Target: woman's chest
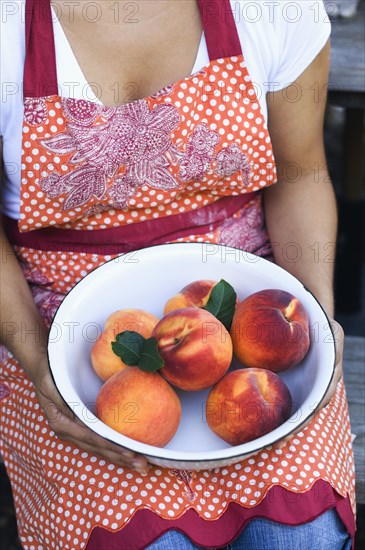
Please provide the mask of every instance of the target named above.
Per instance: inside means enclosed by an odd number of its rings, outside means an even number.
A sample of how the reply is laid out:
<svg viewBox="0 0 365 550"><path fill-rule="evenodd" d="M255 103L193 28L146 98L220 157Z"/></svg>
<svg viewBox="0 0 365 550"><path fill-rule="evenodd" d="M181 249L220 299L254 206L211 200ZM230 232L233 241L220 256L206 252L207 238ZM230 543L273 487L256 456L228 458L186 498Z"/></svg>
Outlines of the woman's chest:
<svg viewBox="0 0 365 550"><path fill-rule="evenodd" d="M191 74L199 47L202 31L199 9L196 0L152 2L147 0L136 3L129 3L129 10L123 9L119 3L105 1L91 12L89 3L81 2L75 4L72 13L66 9L69 3L65 2L53 6L66 38L86 80L92 86L103 105L114 106L126 103L152 95L162 88Z"/></svg>

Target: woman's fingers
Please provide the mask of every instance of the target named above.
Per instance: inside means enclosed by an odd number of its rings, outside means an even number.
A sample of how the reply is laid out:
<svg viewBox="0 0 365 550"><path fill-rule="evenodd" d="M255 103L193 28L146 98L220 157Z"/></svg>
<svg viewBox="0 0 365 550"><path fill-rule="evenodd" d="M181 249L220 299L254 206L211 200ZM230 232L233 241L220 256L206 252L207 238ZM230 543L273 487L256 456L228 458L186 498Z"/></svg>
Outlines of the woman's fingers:
<svg viewBox="0 0 365 550"><path fill-rule="evenodd" d="M98 435L80 421L75 415L69 406L63 400L57 390L50 376L44 376L38 385L36 385L36 393L40 404L44 412L49 425L59 438L70 442L90 453L98 456L116 464L124 466L137 471L143 474L149 472L149 466L145 457L115 444Z"/></svg>
<svg viewBox="0 0 365 550"><path fill-rule="evenodd" d="M319 408L323 408L327 406L336 392L337 386L343 375L343 369L342 364L344 341L344 332L340 324L336 320L331 319L330 321L334 336L335 348L336 353L335 358L335 366L334 375L331 383L329 388L326 393L319 407Z"/></svg>
<svg viewBox="0 0 365 550"><path fill-rule="evenodd" d="M334 375L330 385L324 397L316 410L316 414L321 409L327 406L336 392L338 384L343 375L342 361L344 341L344 333L342 327L337 321L330 319L332 329L334 336L336 354L335 357L335 364ZM312 422L314 415L312 415L296 432L292 433L277 443L278 448L283 448L295 435L297 433L301 431L305 428Z"/></svg>
<svg viewBox="0 0 365 550"><path fill-rule="evenodd" d="M334 339L336 351L336 365L342 361L343 354L344 340L344 332L342 326L335 320L330 318L330 322L334 336Z"/></svg>
<svg viewBox="0 0 365 550"><path fill-rule="evenodd" d="M128 467L142 473L148 473L149 467L146 458L131 451L118 446L96 434L80 422L66 417L59 411L56 417L46 417L51 428L59 438L70 442L93 455L96 455L116 464Z"/></svg>

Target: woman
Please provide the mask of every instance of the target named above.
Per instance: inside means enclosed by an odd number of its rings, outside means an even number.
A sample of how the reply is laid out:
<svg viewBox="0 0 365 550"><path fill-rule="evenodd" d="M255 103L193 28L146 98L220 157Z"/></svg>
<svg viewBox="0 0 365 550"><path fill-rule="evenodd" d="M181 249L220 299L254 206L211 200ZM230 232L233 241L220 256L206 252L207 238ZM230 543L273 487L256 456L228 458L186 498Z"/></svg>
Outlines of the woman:
<svg viewBox="0 0 365 550"><path fill-rule="evenodd" d="M350 427L341 368L342 330L337 326L338 361L334 381L318 412L299 433L234 466L206 472L196 472L150 468L145 458L100 439L74 418L54 387L46 357L47 327L64 294L90 270L120 252L158 243L180 240L222 242L271 258L300 279L315 295L329 315L333 317L332 264L327 255L335 240L336 220L334 196L325 165L322 130L329 60L329 26L320 3L261 4L212 0L163 1L126 3L52 2L52 12L49 0L26 0L24 19L21 1L5 8L3 37L14 62L4 61L2 131L4 158L1 307L2 351L2 420L5 426L1 449L12 484L22 545L27 549L177 548L208 547L259 548L322 547L349 548L354 534L354 478ZM22 174L17 170L22 140ZM23 105L20 92L24 66Z"/></svg>

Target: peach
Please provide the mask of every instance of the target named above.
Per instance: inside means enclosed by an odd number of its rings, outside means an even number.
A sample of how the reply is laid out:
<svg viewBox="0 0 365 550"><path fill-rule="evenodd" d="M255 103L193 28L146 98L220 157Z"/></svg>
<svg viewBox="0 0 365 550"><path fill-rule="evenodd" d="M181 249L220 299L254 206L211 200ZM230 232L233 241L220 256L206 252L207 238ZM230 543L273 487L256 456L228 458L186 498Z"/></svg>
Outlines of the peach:
<svg viewBox="0 0 365 550"><path fill-rule="evenodd" d="M117 372L127 367L119 357L113 353L111 342L115 340L116 335L126 330L138 332L146 338L150 337L155 326L158 323L159 319L153 315L141 309L123 309L113 313L108 317L103 331L93 346L91 352L91 363L95 371L101 379L105 381Z"/></svg>
<svg viewBox="0 0 365 550"><path fill-rule="evenodd" d="M163 310L164 315L174 310L194 306L204 308L208 301L212 289L218 282L211 280L197 280L185 286L182 290L167 301Z"/></svg>
<svg viewBox="0 0 365 550"><path fill-rule="evenodd" d="M232 359L232 344L230 336L223 324L208 311L195 307L187 307L170 312L154 328L152 336L156 339L159 352L165 364L160 372L171 383L181 389L196 391L204 389L214 384L225 374L229 367Z"/></svg>
<svg viewBox="0 0 365 550"><path fill-rule="evenodd" d="M181 405L178 397L173 389L160 374L143 372L137 367L128 367L115 374L104 383L96 398L96 415L103 422L121 434L141 442L159 447L165 446L174 436L178 428L181 417Z"/></svg>
<svg viewBox="0 0 365 550"><path fill-rule="evenodd" d="M274 372L280 372L296 365L304 358L310 346L309 329L309 318L301 302L294 296L286 291L274 289L268 289L254 293L240 303L235 312L230 332L232 338L234 354L244 366L268 369Z"/></svg>
<svg viewBox="0 0 365 550"><path fill-rule="evenodd" d="M233 371L223 377L209 393L206 405L206 417L208 425L215 434L231 445L239 445L260 437L270 432L287 420L291 413L292 399L288 388L278 375L265 369L248 368Z"/></svg>

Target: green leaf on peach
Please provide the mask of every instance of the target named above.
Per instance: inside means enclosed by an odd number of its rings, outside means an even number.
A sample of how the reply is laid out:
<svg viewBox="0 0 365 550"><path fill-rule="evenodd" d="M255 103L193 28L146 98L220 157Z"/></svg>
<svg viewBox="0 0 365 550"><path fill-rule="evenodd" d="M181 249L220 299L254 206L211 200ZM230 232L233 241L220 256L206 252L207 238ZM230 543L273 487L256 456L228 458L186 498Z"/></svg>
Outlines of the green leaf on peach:
<svg viewBox="0 0 365 550"><path fill-rule="evenodd" d="M124 331L116 336L116 341L112 342L111 344L113 352L118 356L119 356L124 363L129 366L137 366L139 362L142 351L143 346L145 339L142 335L134 331Z"/></svg>
<svg viewBox="0 0 365 550"><path fill-rule="evenodd" d="M225 327L229 331L231 326L235 309L237 296L235 291L231 285L222 278L221 281L214 286L211 292L207 303L204 309L208 311L216 317Z"/></svg>
<svg viewBox="0 0 365 550"><path fill-rule="evenodd" d="M146 372L155 372L164 366L164 362L159 353L156 339L153 337L144 340L140 359L138 365L140 369Z"/></svg>

